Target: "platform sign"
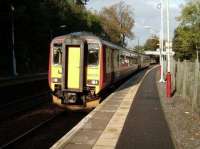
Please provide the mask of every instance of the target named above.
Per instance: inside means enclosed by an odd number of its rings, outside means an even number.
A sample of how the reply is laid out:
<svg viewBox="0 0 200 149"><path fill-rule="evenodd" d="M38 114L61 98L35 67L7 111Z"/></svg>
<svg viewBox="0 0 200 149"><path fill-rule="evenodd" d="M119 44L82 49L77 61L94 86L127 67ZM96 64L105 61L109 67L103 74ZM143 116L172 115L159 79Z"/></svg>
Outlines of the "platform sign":
<svg viewBox="0 0 200 149"><path fill-rule="evenodd" d="M166 48L172 48L172 42L168 42L170 43L166 42L165 45Z"/></svg>

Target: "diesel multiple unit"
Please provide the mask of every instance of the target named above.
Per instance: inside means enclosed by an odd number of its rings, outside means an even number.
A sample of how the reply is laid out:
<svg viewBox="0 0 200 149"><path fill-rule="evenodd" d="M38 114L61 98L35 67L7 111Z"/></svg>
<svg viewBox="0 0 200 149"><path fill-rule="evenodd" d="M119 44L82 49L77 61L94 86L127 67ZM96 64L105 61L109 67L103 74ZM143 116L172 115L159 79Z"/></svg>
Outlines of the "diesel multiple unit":
<svg viewBox="0 0 200 149"><path fill-rule="evenodd" d="M50 49L49 68L49 84L51 89L53 93L54 101L61 104L72 105L79 105L88 106L90 102L99 101L101 94L110 86L120 80L126 77L135 71L142 68L149 66L150 62L150 57L146 55L130 50L123 48L111 43L104 40L96 36L83 32L79 32L57 37L52 40Z"/></svg>

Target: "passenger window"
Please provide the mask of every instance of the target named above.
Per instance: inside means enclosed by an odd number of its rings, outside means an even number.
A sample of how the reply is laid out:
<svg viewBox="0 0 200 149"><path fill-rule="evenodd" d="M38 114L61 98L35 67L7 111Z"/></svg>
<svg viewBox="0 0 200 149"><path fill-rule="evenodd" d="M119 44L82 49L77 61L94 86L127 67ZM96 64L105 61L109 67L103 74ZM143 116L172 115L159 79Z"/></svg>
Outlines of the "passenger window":
<svg viewBox="0 0 200 149"><path fill-rule="evenodd" d="M56 64L61 64L62 62L62 44L54 44L53 51L53 63Z"/></svg>
<svg viewBox="0 0 200 149"><path fill-rule="evenodd" d="M88 44L88 65L94 65L94 66L98 65L99 57L98 59L99 55L99 45L97 44L90 44L92 43Z"/></svg>

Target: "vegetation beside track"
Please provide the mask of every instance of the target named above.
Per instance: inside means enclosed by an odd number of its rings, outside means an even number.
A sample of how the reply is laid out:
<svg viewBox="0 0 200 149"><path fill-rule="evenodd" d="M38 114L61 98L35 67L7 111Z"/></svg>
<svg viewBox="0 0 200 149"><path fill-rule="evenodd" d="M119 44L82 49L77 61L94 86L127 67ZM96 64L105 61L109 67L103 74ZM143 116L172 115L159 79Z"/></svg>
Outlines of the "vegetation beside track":
<svg viewBox="0 0 200 149"><path fill-rule="evenodd" d="M133 37L132 29L134 25L134 21L131 8L123 2L102 10L102 11L98 13L92 12L86 9L86 3L91 2L87 0L42 0L44 1L38 0L33 1L29 0L14 1L8 0L2 0L0 3L0 37L1 51L5 51L0 54L0 68L1 66L0 76L7 76L12 74L12 37L14 35L14 50L15 49L17 73L20 74L28 73L30 74L34 73L47 72L48 67L49 45L51 40L56 36L73 32L82 31L91 32L99 36L107 39L123 46L126 45L125 39ZM115 15L117 18L113 20L109 19L104 19L105 17L114 18ZM12 27L14 27L14 34L12 31ZM108 11L110 9L114 10L112 12ZM113 39L117 37L117 40Z"/></svg>
<svg viewBox="0 0 200 149"><path fill-rule="evenodd" d="M11 27L13 22L14 24L15 50L17 66L17 74L41 72L47 72L48 66L48 60L49 44L52 38L58 35L71 32L84 30L100 34L102 30L99 19L93 14L85 9L84 3L79 3L74 4L70 1L62 0L46 0L42 1L38 0L34 1L29 0L15 1L11 2L10 0L2 0L0 3L0 37L1 51L3 51L0 56L0 65L1 69L0 74L2 76L6 76L12 73L12 39L12 32Z"/></svg>

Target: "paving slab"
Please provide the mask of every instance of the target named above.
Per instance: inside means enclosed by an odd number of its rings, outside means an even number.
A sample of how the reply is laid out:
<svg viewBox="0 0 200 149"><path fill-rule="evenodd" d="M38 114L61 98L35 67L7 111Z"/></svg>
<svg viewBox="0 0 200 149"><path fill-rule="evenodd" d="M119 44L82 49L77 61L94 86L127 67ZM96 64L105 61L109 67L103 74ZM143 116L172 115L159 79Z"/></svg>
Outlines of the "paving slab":
<svg viewBox="0 0 200 149"><path fill-rule="evenodd" d="M174 146L172 141L170 132L161 106L156 84L156 73L157 69L154 69L146 76L141 85L135 97L134 101L131 106L130 110L124 125L122 132L120 136L117 144L115 148L118 149L170 149L174 149Z"/></svg>
<svg viewBox="0 0 200 149"><path fill-rule="evenodd" d="M85 129L81 129L78 133L74 135L74 136L69 142L69 143L80 144L86 144L93 145L101 134L101 131L97 130L91 130Z"/></svg>
<svg viewBox="0 0 200 149"><path fill-rule="evenodd" d="M145 70L135 75L118 88L116 91L109 96L95 109L90 113L77 125L69 132L54 144L51 148L54 149L73 148L77 148L83 146L83 148L101 148L106 149L115 148L117 142L121 133L132 103L134 102L134 98L140 85L146 74L147 70Z"/></svg>
<svg viewBox="0 0 200 149"><path fill-rule="evenodd" d="M70 143L66 145L65 148L70 149L91 149L92 147L92 145L84 144L76 144Z"/></svg>

